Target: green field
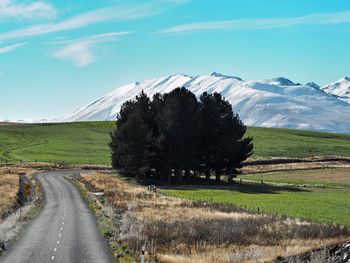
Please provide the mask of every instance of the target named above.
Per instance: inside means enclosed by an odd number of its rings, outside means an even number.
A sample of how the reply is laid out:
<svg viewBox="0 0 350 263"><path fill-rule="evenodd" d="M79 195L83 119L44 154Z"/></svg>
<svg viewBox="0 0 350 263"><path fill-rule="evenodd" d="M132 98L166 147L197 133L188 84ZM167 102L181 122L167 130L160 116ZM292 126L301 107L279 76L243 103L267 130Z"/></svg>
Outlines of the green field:
<svg viewBox="0 0 350 263"><path fill-rule="evenodd" d="M170 188L162 190L166 193L177 197L194 200L208 201L220 203L232 204L244 207L251 210L256 210L259 208L260 212L272 214L285 215L294 218L306 219L318 222L336 223L343 225L350 226L350 190L347 188L318 188L288 187L261 185L257 184L255 185L244 184L240 185L235 185L231 187L200 186L184 186L176 188Z"/></svg>
<svg viewBox="0 0 350 263"><path fill-rule="evenodd" d="M41 124L22 124L0 125L0 162L34 161L80 163L108 164L110 159L109 149L107 144L109 141L109 133L115 126L114 122L91 122L89 123ZM350 156L350 135L339 135L335 134L283 129L259 128L249 127L247 134L254 137L255 152L254 157L301 157L316 156L335 155Z"/></svg>
<svg viewBox="0 0 350 263"><path fill-rule="evenodd" d="M248 136L254 137L255 157L299 157L322 156L331 155L346 156L350 156L350 135L305 131L286 129L264 128L248 128Z"/></svg>
<svg viewBox="0 0 350 263"><path fill-rule="evenodd" d="M233 204L245 207L252 210L259 210L266 213L284 215L291 217L301 218L319 222L335 223L350 226L350 168L338 168L336 169L308 170L298 171L276 172L257 174L242 175L236 180L243 179L243 184L236 184L232 186L184 186L164 189L163 191L168 194L187 199L199 200ZM263 185L260 184L263 179Z"/></svg>
<svg viewBox="0 0 350 263"><path fill-rule="evenodd" d="M328 169L306 170L275 172L255 174L251 174L239 176L244 180L247 181L261 182L261 180L265 183L280 185L309 186L322 187L345 188L350 188L350 168L338 168L336 169Z"/></svg>
<svg viewBox="0 0 350 263"><path fill-rule="evenodd" d="M109 134L115 127L115 122L90 122L87 123L51 124L26 124L0 125L0 162L5 162L6 160L10 162L27 161L59 162L74 163L82 163L109 164L109 148L107 144L109 141Z"/></svg>

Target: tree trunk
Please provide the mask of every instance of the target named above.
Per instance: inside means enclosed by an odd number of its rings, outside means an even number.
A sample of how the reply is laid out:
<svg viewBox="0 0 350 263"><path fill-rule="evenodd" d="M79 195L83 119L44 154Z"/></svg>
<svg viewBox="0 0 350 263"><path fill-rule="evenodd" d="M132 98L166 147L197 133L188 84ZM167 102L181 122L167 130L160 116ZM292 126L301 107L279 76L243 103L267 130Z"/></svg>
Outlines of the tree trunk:
<svg viewBox="0 0 350 263"><path fill-rule="evenodd" d="M206 180L209 181L210 179L210 169L206 169L205 172Z"/></svg>
<svg viewBox="0 0 350 263"><path fill-rule="evenodd" d="M188 182L190 178L190 170L186 169L188 170L185 170L185 180Z"/></svg>
<svg viewBox="0 0 350 263"><path fill-rule="evenodd" d="M215 171L216 182L219 182L221 177L221 172L218 170Z"/></svg>
<svg viewBox="0 0 350 263"><path fill-rule="evenodd" d="M169 160L168 160L165 165L164 170L164 180L167 176L168 184L171 184L172 173L171 164Z"/></svg>
<svg viewBox="0 0 350 263"><path fill-rule="evenodd" d="M168 184L171 184L172 173L170 169L168 172Z"/></svg>
<svg viewBox="0 0 350 263"><path fill-rule="evenodd" d="M159 171L158 173L157 169L155 172L157 177L158 174L159 182L162 182L163 176L163 171Z"/></svg>
<svg viewBox="0 0 350 263"><path fill-rule="evenodd" d="M182 184L183 178L182 172L184 172L180 169L177 169L176 172L176 177L179 183Z"/></svg>

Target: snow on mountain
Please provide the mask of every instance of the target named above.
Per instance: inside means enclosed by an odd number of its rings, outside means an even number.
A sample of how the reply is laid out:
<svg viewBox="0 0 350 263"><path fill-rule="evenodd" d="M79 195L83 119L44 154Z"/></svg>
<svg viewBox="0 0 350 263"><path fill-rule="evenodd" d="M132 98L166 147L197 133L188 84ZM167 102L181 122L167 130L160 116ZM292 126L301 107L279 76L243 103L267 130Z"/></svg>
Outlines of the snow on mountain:
<svg viewBox="0 0 350 263"><path fill-rule="evenodd" d="M319 89L321 87L319 85L314 82L310 82L305 85L307 85L312 87L315 88Z"/></svg>
<svg viewBox="0 0 350 263"><path fill-rule="evenodd" d="M341 99L349 103L350 103L350 78L348 77L344 77L339 80L323 87L321 89L328 93L338 96Z"/></svg>
<svg viewBox="0 0 350 263"><path fill-rule="evenodd" d="M342 133L350 133L350 104L338 99L338 97L327 93L320 89L317 84L311 83L303 85L282 77L273 79L253 81L245 81L240 78L213 73L209 76L199 76L193 77L185 75L176 75L133 83L120 87L103 97L79 109L61 121L92 121L115 120L123 102L133 98L143 90L150 96L156 93L168 92L177 87L186 87L198 96L205 91L210 93L217 92L222 94L232 105L234 110L240 117L246 125L268 127L279 127L297 129L315 130Z"/></svg>

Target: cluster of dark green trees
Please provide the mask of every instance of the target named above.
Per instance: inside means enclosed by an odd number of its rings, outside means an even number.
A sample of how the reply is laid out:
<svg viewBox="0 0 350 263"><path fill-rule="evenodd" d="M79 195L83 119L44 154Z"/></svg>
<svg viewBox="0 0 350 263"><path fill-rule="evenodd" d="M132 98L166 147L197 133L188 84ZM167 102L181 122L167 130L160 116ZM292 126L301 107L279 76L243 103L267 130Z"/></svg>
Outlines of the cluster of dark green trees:
<svg viewBox="0 0 350 263"><path fill-rule="evenodd" d="M111 135L110 145L113 168L121 170L125 175L145 180L151 178L164 182L176 181L178 183L200 176L205 176L208 180L213 174L219 182L221 175L227 175L229 180L236 176L242 162L253 153L252 138L243 138L246 128L237 115L233 113L231 104L217 93L211 94L203 93L198 101L195 95L185 88L177 88L170 92L163 94L154 94L152 101L143 91L133 100L126 101L122 106L117 118L117 128Z"/></svg>

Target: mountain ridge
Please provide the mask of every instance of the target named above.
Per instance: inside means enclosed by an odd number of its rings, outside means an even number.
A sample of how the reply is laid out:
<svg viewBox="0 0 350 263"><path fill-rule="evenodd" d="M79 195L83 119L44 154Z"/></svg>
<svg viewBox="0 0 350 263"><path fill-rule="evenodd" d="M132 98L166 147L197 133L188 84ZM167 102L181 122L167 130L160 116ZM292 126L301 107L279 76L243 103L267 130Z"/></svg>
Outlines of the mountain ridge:
<svg viewBox="0 0 350 263"><path fill-rule="evenodd" d="M344 76L344 77L335 82L329 84L322 87L320 88L323 90L328 93L338 96L341 99L349 103L350 103L350 78L346 76Z"/></svg>
<svg viewBox="0 0 350 263"><path fill-rule="evenodd" d="M255 126L313 130L344 133L350 133L350 104L343 99L331 93L314 83L302 84L294 82L284 77L261 80L243 80L239 77L229 76L214 72L210 75L198 76L193 77L185 74L178 74L142 81L133 82L117 88L106 95L77 110L60 121L66 122L115 120L121 104L127 100L132 99L143 90L147 94L151 97L156 93L162 93L169 92L177 87L186 87L198 97L205 91L209 93L218 92L232 104L234 110L241 118L246 125Z"/></svg>

